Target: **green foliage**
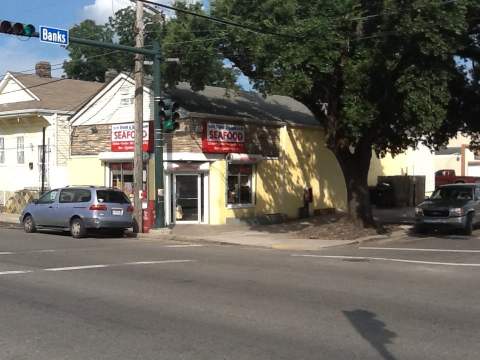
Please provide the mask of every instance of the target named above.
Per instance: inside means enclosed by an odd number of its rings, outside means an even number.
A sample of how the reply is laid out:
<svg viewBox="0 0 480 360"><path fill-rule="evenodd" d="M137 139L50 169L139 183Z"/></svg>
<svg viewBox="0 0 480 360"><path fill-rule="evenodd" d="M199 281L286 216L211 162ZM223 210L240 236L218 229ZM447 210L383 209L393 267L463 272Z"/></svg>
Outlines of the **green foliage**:
<svg viewBox="0 0 480 360"><path fill-rule="evenodd" d="M448 3L444 1L420 0L401 1L395 0L378 0L363 2L351 0L327 1L277 0L261 1L217 0L214 4L215 15L258 27L296 36L299 40L256 34L236 29L226 29L226 39L223 43L224 54L255 82L255 88L264 93L278 93L292 96L309 107L327 131L329 145L333 150L353 146L366 141L381 155L387 151L396 154L421 141L445 139L436 134L448 119L452 102L451 81L458 81L459 70L454 57L466 45L468 22L467 14L474 5L474 1L464 0ZM325 117L321 110L321 103L329 103L329 113Z"/></svg>
<svg viewBox="0 0 480 360"><path fill-rule="evenodd" d="M103 81L105 71L112 66L109 65L114 61L114 57L110 55L108 50L74 44L70 44L67 48L72 61L64 61L64 70L69 78L86 80L91 81ZM76 37L108 42L112 42L114 34L102 25L97 25L93 20L84 20L81 24L77 25L70 29L70 35Z"/></svg>
<svg viewBox="0 0 480 360"><path fill-rule="evenodd" d="M238 72L224 67L223 58L214 46L215 42L198 39L196 34L209 32L212 27L211 23L198 21L194 18L180 16L176 19L166 20L163 14L153 14L146 12L144 16L145 30L145 46L152 46L153 42L160 41L164 58L181 58L180 64L169 62L164 63L162 69L162 77L164 81L164 85L173 86L180 81L186 81L191 83L193 89L198 90L206 84L234 88ZM75 44L69 44L68 49L71 60L64 63L64 68L67 76L71 78L93 81L104 81L105 70L112 69L129 73L133 71L134 65L134 55L126 52L108 50ZM135 11L131 8L126 8L118 11L110 18L106 24L98 25L91 20L86 20L70 29L72 36L111 42L115 41L124 45L135 46ZM150 73L152 68L145 66L145 72ZM191 28L198 29L193 33L188 33ZM191 9L199 10L198 6Z"/></svg>

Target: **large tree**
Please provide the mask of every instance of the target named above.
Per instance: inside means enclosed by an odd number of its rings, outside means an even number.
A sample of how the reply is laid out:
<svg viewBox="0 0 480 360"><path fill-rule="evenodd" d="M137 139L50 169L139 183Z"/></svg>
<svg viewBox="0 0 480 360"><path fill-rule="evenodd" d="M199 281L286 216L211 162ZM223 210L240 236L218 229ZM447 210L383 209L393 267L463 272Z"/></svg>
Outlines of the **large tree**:
<svg viewBox="0 0 480 360"><path fill-rule="evenodd" d="M222 38L215 43L223 57L228 59L252 80L256 89L265 94L281 94L291 96L308 107L323 126L326 144L336 157L345 177L348 194L348 208L353 218L367 226L373 224L367 181L372 151L381 156L387 153L398 154L422 142L434 147L444 144L452 134L465 128L465 122L459 117L462 112L472 116L473 106L467 106L462 102L465 89L473 86L460 63L460 56L466 57L475 43L472 39L472 32L479 20L472 20L472 14L478 13L478 0L252 0L217 0L212 4L213 15L282 35L260 34L232 27L206 25L204 21L185 21L186 16L179 16L176 26L185 28L198 39ZM472 97L476 96L472 88L465 92ZM175 38L175 33L170 33L170 38Z"/></svg>

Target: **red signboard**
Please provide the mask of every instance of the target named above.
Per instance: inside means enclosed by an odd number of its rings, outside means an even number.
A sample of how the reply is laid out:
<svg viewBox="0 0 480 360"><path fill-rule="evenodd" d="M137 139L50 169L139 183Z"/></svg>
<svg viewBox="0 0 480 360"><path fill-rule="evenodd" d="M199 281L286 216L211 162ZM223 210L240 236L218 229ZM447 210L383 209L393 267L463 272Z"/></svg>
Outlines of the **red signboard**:
<svg viewBox="0 0 480 360"><path fill-rule="evenodd" d="M243 125L237 125L207 122L204 128L204 133L202 139L202 151L206 153L241 153L245 152L245 130Z"/></svg>
<svg viewBox="0 0 480 360"><path fill-rule="evenodd" d="M111 138L111 152L130 152L134 151L135 127L133 123L128 123L124 124L116 124L112 125ZM152 142L150 138L151 133L149 127L149 123L143 123L143 152L150 152L152 148Z"/></svg>

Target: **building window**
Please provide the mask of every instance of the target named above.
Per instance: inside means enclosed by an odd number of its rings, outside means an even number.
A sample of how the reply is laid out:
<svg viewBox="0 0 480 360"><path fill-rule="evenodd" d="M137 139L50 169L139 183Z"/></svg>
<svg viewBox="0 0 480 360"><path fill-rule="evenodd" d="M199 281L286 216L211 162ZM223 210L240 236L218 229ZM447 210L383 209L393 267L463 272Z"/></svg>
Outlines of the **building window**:
<svg viewBox="0 0 480 360"><path fill-rule="evenodd" d="M253 181L252 177L253 173L253 165L249 164L242 165L238 164L228 164L227 198L227 205L249 205L253 204Z"/></svg>
<svg viewBox="0 0 480 360"><path fill-rule="evenodd" d="M20 164L24 164L24 137L22 136L18 137L17 138L17 163Z"/></svg>
<svg viewBox="0 0 480 360"><path fill-rule="evenodd" d="M0 164L6 163L5 162L5 149L4 138L2 137L0 137Z"/></svg>

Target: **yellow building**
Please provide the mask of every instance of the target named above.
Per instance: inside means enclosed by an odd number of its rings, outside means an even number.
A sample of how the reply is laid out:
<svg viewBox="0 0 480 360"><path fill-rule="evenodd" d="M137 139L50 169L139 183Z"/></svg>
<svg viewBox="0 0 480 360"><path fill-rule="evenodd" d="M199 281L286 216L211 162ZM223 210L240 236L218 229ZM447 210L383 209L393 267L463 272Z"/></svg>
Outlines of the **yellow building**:
<svg viewBox="0 0 480 360"><path fill-rule="evenodd" d="M346 209L346 190L343 176L334 156L323 144L323 134L314 117L303 105L290 98L281 96L263 97L254 93L227 91L223 88L209 87L200 92L194 92L185 84L181 84L168 95L181 106L180 128L172 134L166 135L164 151L165 212L167 224L188 223L225 224L234 221L284 217L293 218L324 209ZM133 103L134 81L126 75L120 74L106 86L72 118L71 157L68 165L70 185L87 184L119 187L128 194L133 188L133 157L131 132L134 115ZM144 167L145 207L154 199L156 191L154 181L154 156L151 145L152 127L148 125L153 119L153 100L151 90L146 86L144 109L145 128L144 133Z"/></svg>

